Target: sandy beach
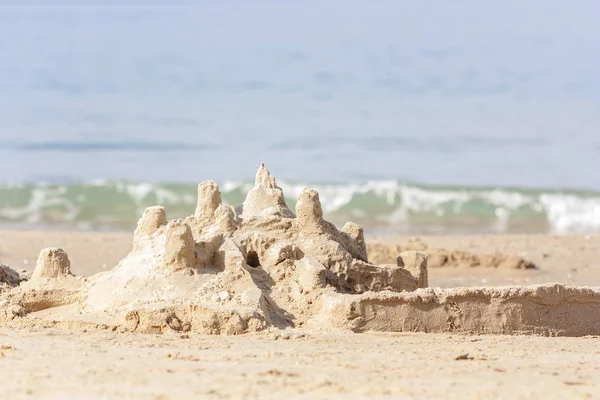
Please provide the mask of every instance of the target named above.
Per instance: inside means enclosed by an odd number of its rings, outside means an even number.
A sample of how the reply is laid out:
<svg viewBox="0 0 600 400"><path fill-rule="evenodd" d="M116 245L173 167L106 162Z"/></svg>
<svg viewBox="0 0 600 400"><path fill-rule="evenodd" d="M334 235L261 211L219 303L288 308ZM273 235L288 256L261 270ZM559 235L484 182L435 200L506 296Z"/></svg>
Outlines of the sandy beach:
<svg viewBox="0 0 600 400"><path fill-rule="evenodd" d="M483 267L461 268L437 268L432 270L429 277L431 287L522 285L554 282L580 286L600 286L600 236L596 235L589 236L507 235L487 236L474 235L470 236L430 236L421 238L424 243L436 248L468 251L477 254L500 253L522 257L535 263L540 268L536 270L519 270L507 268L489 268ZM131 249L132 233L65 232L2 231L0 235L0 261L15 269L32 271L40 250L47 247L62 247L69 255L72 270L75 274L88 276L114 267ZM407 242L411 237L367 237L367 244L386 247ZM368 257L395 264L395 259L371 252Z"/></svg>
<svg viewBox="0 0 600 400"><path fill-rule="evenodd" d="M15 329L0 328L0 363L3 373L0 398L140 398L171 399L194 398L423 398L598 398L600 394L600 337L565 338L519 336L406 333L356 333L269 329L265 332L235 336L211 336L192 333L159 335L119 333L108 330L66 330L49 323L45 326ZM554 282L582 286L600 286L600 236L449 236L445 237L421 237L422 241L432 247L467 251L477 254L500 252L525 258L536 264L537 269L516 269L481 267L429 268L429 286L434 287L520 285ZM0 261L17 270L32 270L40 249L51 246L63 247L69 255L75 275L90 275L111 268L131 250L131 233L26 232L4 231L0 233ZM407 237L366 238L368 243L389 246L407 242ZM382 254L369 254L370 259Z"/></svg>
<svg viewBox="0 0 600 400"><path fill-rule="evenodd" d="M600 399L600 112L600 59L598 55L600 2L455 2L448 4L360 1L345 2L209 2L88 2L2 2L0 15L0 400L212 399Z"/></svg>

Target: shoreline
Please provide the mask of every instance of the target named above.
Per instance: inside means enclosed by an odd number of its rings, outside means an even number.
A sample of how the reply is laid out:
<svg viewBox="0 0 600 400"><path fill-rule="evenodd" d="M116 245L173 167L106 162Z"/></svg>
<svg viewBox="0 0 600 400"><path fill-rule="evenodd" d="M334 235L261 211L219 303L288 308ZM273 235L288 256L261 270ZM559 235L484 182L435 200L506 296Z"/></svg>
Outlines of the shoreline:
<svg viewBox="0 0 600 400"><path fill-rule="evenodd" d="M455 267L429 268L430 287L440 287L522 285L545 283L560 283L579 286L600 286L600 235L564 235L520 234L503 235L468 235L416 236L431 247L444 249L465 251L476 254L490 254L499 253L504 255L521 257L534 263L540 269L534 270L519 270L481 266L475 267ZM45 247L59 247L64 249L69 256L73 272L78 275L89 276L112 268L131 250L133 233L120 232L40 231L0 231L0 261L14 269L32 271L39 253ZM377 244L384 248L405 243L414 236L366 236L367 245ZM380 259L380 255L369 254L370 259L377 255L380 262L395 263L393 249L388 258Z"/></svg>
<svg viewBox="0 0 600 400"><path fill-rule="evenodd" d="M395 181L371 181L342 184L330 184L305 181L278 181L287 204L292 210L303 187L309 187L319 192L325 219L342 227L348 220L357 223L369 234L390 236L419 234L433 235L450 233L455 235L508 233L571 234L585 233L600 234L600 222L597 211L600 201L600 193L579 190L541 189L496 186L478 187L455 185L441 186ZM96 182L33 183L29 185L11 184L0 185L0 230L35 230L132 231L145 208L159 204L167 208L169 219L184 218L192 213L196 205L198 184L158 183L116 180ZM252 181L221 181L220 188L223 203L237 206L241 204L254 185Z"/></svg>

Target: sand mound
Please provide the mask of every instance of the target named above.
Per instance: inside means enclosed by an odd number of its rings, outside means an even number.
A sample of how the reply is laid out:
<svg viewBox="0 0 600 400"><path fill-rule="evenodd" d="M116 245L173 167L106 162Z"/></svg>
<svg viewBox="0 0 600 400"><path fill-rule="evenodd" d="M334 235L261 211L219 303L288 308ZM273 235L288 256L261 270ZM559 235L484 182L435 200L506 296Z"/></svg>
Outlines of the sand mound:
<svg viewBox="0 0 600 400"><path fill-rule="evenodd" d="M31 279L0 296L0 322L14 326L42 321L69 326L96 325L123 331L154 333L191 331L212 334L237 334L262 330L266 328L309 327L317 329L454 331L458 332L572 334L598 333L600 292L552 285L548 288L459 289L449 291L428 289L428 252L410 251L395 254L395 264L374 264L369 262L362 227L349 222L340 230L324 219L318 192L305 188L300 195L294 212L289 209L274 177L262 164L256 175L256 183L238 208L223 204L217 183L209 181L199 184L197 208L189 218L168 221L164 207L156 206L145 210L134 233L132 251L113 269L87 278L72 276L67 253L56 248L42 250ZM546 313L536 320L536 309Z"/></svg>
<svg viewBox="0 0 600 400"><path fill-rule="evenodd" d="M516 269L534 269L538 267L532 262L517 256L505 255L500 253L486 254L479 254L460 250L452 249L435 248L428 245L417 238L413 238L402 244L392 244L388 245L380 243L367 244L367 249L368 255L370 260L375 263L384 263L391 262L396 259L398 254L407 251L422 251L428 253L428 266L433 268L440 267L486 267Z"/></svg>
<svg viewBox="0 0 600 400"><path fill-rule="evenodd" d="M20 285L18 284L27 279L25 276L12 269L7 265L0 263L0 293Z"/></svg>

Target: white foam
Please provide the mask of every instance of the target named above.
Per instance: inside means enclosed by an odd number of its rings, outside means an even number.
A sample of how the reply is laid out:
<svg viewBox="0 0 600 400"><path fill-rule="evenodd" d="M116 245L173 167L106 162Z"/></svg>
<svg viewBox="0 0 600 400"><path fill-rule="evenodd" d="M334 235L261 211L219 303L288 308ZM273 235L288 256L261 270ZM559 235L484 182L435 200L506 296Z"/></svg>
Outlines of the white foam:
<svg viewBox="0 0 600 400"><path fill-rule="evenodd" d="M43 186L32 189L29 201L24 207L6 207L0 210L0 217L14 221L24 221L31 224L38 223L43 221L43 213L44 209L54 206L62 206L67 210L62 215L62 221L74 221L79 213L79 208L63 196L67 190L61 190L61 187L55 188L51 188Z"/></svg>
<svg viewBox="0 0 600 400"><path fill-rule="evenodd" d="M583 198L570 195L564 195L544 194L540 196L540 202L548 214L548 219L553 229L553 233L559 234L576 233L585 233L591 231L600 231L600 197L588 198Z"/></svg>
<svg viewBox="0 0 600 400"><path fill-rule="evenodd" d="M520 208L527 207L537 214L545 213L552 233L562 234L600 231L600 197L584 197L562 194L547 194L523 193L508 189L442 189L426 188L390 181L372 181L362 184L302 184L279 181L278 185L282 188L287 198L297 198L303 187L307 186L318 191L324 212L332 214L349 205L357 196L372 193L395 210L384 214L379 210L351 208L348 213L354 216L369 217L382 223L392 224L408 220L409 214L431 213L439 217L443 217L449 214L447 207L451 206L451 213L457 215L468 212L464 205L472 201L481 202L490 206L494 213L488 217L496 219L492 228L497 232L506 232L511 215ZM226 181L221 186L223 194L240 190L243 194L252 188L252 183L240 181Z"/></svg>
<svg viewBox="0 0 600 400"><path fill-rule="evenodd" d="M155 185L148 183L138 183L136 184L123 184L123 190L127 192L134 201L135 201L136 205L141 205L144 199L151 193L155 190Z"/></svg>
<svg viewBox="0 0 600 400"><path fill-rule="evenodd" d="M508 230L512 218L529 218L541 227L545 218L549 227L548 233L559 234L600 232L600 194L522 192L510 189L493 189L463 188L451 189L424 187L389 181L370 181L363 184L309 184L280 181L279 186L283 189L289 204L294 202L305 185L319 192L323 210L327 217L359 218L365 222L372 221L374 227L389 228L400 222L410 221L414 215L428 215L440 218L440 230L443 231L446 218L451 217L460 223L460 218L478 218L485 227L499 233ZM155 202L166 205L180 205L193 207L196 201L196 185L183 186L181 190L150 183L132 183L116 181L97 180L86 184L77 184L78 188L74 191L67 185L54 185L43 184L34 186L5 184L0 189L9 192L13 189L21 191L17 196L29 195L27 203L19 206L8 203L0 208L0 220L29 224L74 222L76 226L98 226L104 224L128 222L127 218L134 222L145 207ZM108 193L112 191L130 197L135 206L136 215L111 214L105 210L99 215L93 215L90 220L79 220L81 207L85 207L88 199L98 201L96 191L85 193L86 188L104 187ZM227 181L220 185L225 202L231 202L230 195L239 200L239 193L245 194L255 185L248 181Z"/></svg>

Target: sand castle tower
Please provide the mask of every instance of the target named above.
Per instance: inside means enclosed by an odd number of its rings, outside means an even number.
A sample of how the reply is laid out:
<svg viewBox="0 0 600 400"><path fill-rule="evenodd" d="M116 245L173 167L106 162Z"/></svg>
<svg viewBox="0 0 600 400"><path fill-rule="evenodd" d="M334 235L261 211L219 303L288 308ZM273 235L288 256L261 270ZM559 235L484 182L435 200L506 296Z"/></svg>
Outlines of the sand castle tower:
<svg viewBox="0 0 600 400"><path fill-rule="evenodd" d="M293 218L294 215L286 204L282 189L277 186L276 179L270 173L262 162L256 174L254 187L249 191L241 208L241 217L246 218L274 216L289 218Z"/></svg>
<svg viewBox="0 0 600 400"><path fill-rule="evenodd" d="M71 275L70 262L67 254L62 248L46 248L41 251L36 262L36 265L31 277L32 281L43 279L55 279L65 277Z"/></svg>

